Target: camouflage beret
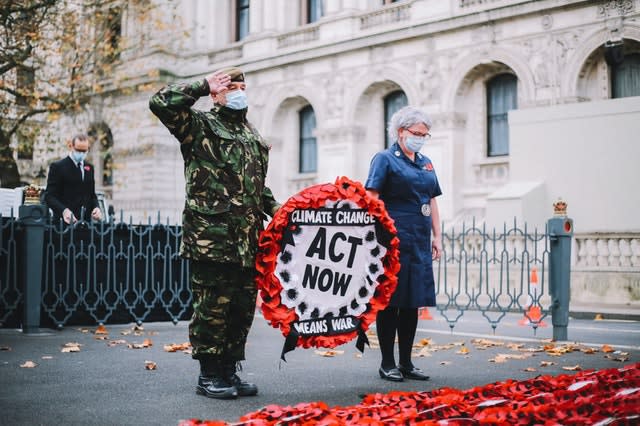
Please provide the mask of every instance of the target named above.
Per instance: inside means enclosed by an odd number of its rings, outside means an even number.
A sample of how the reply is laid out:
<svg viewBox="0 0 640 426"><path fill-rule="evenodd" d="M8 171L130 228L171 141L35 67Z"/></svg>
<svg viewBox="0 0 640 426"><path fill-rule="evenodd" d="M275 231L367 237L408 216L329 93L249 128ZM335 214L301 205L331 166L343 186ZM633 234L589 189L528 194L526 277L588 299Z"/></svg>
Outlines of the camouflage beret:
<svg viewBox="0 0 640 426"><path fill-rule="evenodd" d="M228 74L231 78L232 83L233 82L243 82L245 81L245 77L243 72L240 68L236 67L230 67L219 70L217 71L219 72Z"/></svg>

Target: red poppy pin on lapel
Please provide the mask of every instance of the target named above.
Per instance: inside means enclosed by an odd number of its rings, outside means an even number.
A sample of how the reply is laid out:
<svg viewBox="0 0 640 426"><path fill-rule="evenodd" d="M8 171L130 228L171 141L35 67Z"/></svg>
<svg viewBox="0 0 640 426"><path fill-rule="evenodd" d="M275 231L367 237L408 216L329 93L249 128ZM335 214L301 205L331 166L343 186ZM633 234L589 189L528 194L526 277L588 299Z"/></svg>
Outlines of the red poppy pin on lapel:
<svg viewBox="0 0 640 426"><path fill-rule="evenodd" d="M90 171L90 167L85 165L84 168L86 171Z"/></svg>
<svg viewBox="0 0 640 426"><path fill-rule="evenodd" d="M428 163L425 165L425 169L428 171L433 171L433 167L432 163Z"/></svg>

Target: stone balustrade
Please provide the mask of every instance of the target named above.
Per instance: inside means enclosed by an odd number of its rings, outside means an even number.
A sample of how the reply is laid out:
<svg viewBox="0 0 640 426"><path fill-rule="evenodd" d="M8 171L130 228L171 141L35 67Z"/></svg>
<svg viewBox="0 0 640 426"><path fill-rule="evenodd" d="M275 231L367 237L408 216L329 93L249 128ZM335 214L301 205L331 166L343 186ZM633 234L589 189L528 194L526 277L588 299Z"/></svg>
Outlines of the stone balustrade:
<svg viewBox="0 0 640 426"><path fill-rule="evenodd" d="M584 270L608 270L633 271L640 272L640 233L624 234L605 233L601 234L591 234L575 235L574 239L576 248L575 253L574 265L575 269Z"/></svg>
<svg viewBox="0 0 640 426"><path fill-rule="evenodd" d="M360 29L365 29L377 26L409 20L411 16L410 11L411 3L399 3L393 6L384 8L376 11L364 14L360 18Z"/></svg>
<svg viewBox="0 0 640 426"><path fill-rule="evenodd" d="M209 60L209 64L214 64L223 62L234 59L241 58L243 54L243 50L241 45L239 46L235 46L228 48L216 51L211 53L208 58Z"/></svg>
<svg viewBox="0 0 640 426"><path fill-rule="evenodd" d="M310 25L298 30L285 33L277 37L277 47L282 48L307 43L313 41L318 40L319 36L319 25Z"/></svg>

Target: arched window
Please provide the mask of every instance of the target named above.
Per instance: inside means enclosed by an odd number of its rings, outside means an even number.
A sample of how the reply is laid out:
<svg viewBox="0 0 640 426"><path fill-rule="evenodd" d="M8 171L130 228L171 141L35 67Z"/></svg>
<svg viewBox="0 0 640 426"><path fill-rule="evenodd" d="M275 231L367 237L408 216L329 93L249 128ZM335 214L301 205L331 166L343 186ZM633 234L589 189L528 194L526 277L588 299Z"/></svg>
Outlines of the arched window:
<svg viewBox="0 0 640 426"><path fill-rule="evenodd" d="M391 93L384 97L384 129L383 129L385 137L385 148L388 148L390 144L389 136L387 130L390 120L394 113L400 109L408 105L408 100L404 92L400 90L398 90Z"/></svg>
<svg viewBox="0 0 640 426"><path fill-rule="evenodd" d="M517 109L517 77L511 74L502 74L493 78L487 82L487 156L494 156L509 155L509 138L508 111Z"/></svg>
<svg viewBox="0 0 640 426"><path fill-rule="evenodd" d="M612 98L618 98L634 96L640 96L640 53L635 53L626 55L621 63L612 66L611 71Z"/></svg>
<svg viewBox="0 0 640 426"><path fill-rule="evenodd" d="M249 6L250 0L235 0L236 11L235 18L235 40L239 41L243 39L248 35L249 31Z"/></svg>
<svg viewBox="0 0 640 426"><path fill-rule="evenodd" d="M317 171L317 148L316 139L314 135L316 124L315 114L312 107L309 105L299 110L299 173L309 173Z"/></svg>
<svg viewBox="0 0 640 426"><path fill-rule="evenodd" d="M100 164L98 166L97 171L101 171L102 175L101 183L103 187L108 187L113 185L113 138L111 130L105 122L93 124L89 129L88 134L92 141L92 145L99 150L99 158ZM100 182L97 176L96 177L96 182Z"/></svg>

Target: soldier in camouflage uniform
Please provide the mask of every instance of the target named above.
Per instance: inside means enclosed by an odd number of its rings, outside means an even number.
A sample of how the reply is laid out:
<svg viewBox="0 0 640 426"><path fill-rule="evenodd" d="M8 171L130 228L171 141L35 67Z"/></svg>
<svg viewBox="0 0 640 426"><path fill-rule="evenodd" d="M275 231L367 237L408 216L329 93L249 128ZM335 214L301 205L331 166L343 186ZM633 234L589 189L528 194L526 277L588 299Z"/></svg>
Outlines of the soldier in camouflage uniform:
<svg viewBox="0 0 640 426"><path fill-rule="evenodd" d="M245 344L254 314L257 291L254 283L256 254L259 233L266 215L273 215L279 206L265 182L267 170L269 148L255 129L246 119L247 109L244 75L238 67L219 71L191 84L174 84L163 88L150 99L150 109L179 141L184 163L186 183L186 198L183 216L183 232L181 255L190 260L194 312L189 328L189 335L193 350L193 357L199 361L201 370L197 388L197 393L214 398L234 398L238 395L255 395L258 387L239 378L236 369L238 362L245 359ZM213 97L215 105L211 111L199 111L191 108L198 98L209 95Z"/></svg>

